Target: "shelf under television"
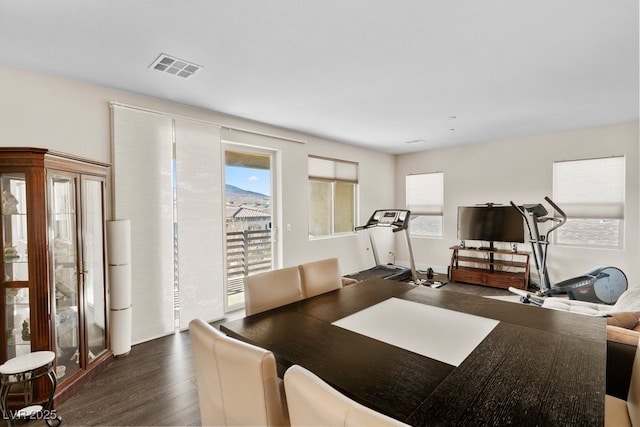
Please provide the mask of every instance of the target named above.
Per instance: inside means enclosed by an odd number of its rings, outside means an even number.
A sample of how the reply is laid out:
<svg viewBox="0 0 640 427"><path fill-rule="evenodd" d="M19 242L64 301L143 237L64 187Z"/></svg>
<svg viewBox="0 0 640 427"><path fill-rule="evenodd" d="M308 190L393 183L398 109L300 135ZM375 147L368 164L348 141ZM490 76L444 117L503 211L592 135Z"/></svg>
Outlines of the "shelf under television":
<svg viewBox="0 0 640 427"><path fill-rule="evenodd" d="M452 254L449 275L449 280L502 288L514 287L527 290L529 277L529 253L507 250L451 246ZM512 259L504 259L508 256ZM464 255L459 254L464 251Z"/></svg>

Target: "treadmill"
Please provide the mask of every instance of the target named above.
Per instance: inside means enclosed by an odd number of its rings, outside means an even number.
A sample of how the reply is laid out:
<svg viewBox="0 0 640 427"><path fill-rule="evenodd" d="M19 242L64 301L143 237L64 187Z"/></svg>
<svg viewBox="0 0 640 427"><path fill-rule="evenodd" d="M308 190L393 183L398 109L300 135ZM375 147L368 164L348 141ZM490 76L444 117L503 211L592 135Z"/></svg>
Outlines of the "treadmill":
<svg viewBox="0 0 640 427"><path fill-rule="evenodd" d="M404 231L410 258L410 268L399 266L392 264L381 264L378 255L373 236L369 231L369 237L376 266L344 277L353 278L360 281L374 277L391 280L402 281L406 281L412 279L416 283L420 282L417 276L409 234L410 211L397 209L375 210L365 225L355 227L354 230L358 231L381 227L390 228L393 233Z"/></svg>

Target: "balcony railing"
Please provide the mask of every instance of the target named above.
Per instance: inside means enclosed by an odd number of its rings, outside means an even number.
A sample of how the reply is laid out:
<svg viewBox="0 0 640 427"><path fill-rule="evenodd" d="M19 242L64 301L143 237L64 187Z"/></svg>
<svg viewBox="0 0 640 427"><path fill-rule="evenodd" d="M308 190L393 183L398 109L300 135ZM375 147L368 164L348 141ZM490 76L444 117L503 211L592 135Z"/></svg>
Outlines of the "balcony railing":
<svg viewBox="0 0 640 427"><path fill-rule="evenodd" d="M258 272L271 270L272 266L272 257L271 230L244 230L246 231L230 232L226 232L227 246L227 294L230 295L243 292L243 277Z"/></svg>

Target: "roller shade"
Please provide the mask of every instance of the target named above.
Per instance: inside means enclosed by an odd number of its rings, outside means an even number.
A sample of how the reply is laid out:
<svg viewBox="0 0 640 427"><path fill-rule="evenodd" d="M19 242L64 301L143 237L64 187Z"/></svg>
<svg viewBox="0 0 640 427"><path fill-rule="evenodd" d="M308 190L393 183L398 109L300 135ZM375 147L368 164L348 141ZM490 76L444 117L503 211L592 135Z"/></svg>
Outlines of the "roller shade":
<svg viewBox="0 0 640 427"><path fill-rule="evenodd" d="M441 172L430 173L410 175L406 175L406 208L411 211L412 215L431 215L438 216L443 215L443 200L444 196L443 175L442 171Z"/></svg>
<svg viewBox="0 0 640 427"><path fill-rule="evenodd" d="M554 201L566 213L569 218L618 219L624 219L624 209L625 161L623 156L583 160L555 162L553 168Z"/></svg>
<svg viewBox="0 0 640 427"><path fill-rule="evenodd" d="M356 183L358 182L357 168L357 163L339 160L310 156L308 158L308 172L309 178L336 181L340 181Z"/></svg>

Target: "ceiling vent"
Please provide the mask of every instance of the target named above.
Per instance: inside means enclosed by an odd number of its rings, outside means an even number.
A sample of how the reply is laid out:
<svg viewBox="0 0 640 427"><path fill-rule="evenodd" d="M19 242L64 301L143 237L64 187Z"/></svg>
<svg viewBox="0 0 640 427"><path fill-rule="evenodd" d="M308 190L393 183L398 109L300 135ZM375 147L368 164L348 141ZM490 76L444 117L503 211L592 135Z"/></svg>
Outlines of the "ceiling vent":
<svg viewBox="0 0 640 427"><path fill-rule="evenodd" d="M184 78L190 77L203 67L189 62L187 61L175 58L163 53L148 67L156 70Z"/></svg>

